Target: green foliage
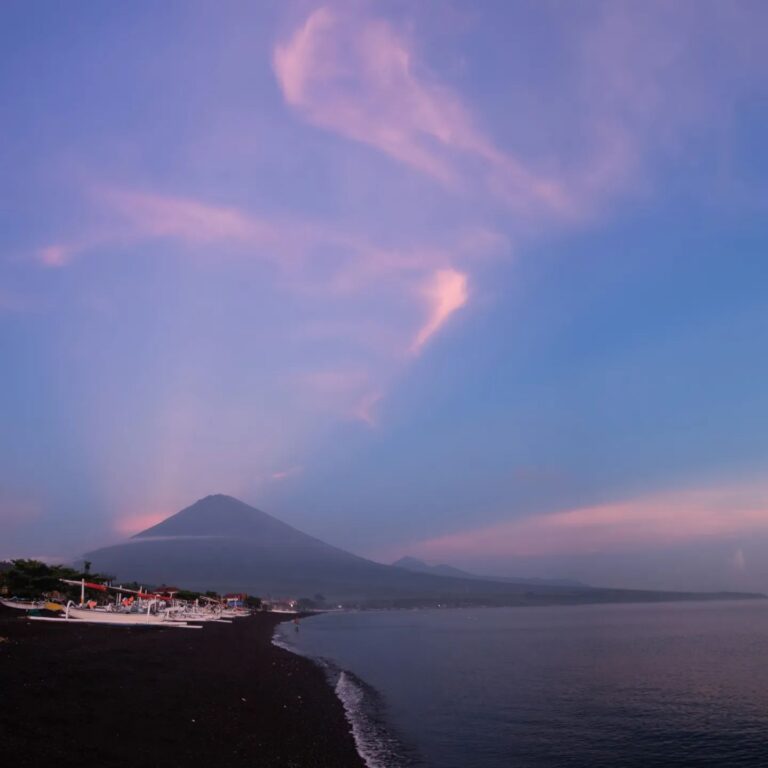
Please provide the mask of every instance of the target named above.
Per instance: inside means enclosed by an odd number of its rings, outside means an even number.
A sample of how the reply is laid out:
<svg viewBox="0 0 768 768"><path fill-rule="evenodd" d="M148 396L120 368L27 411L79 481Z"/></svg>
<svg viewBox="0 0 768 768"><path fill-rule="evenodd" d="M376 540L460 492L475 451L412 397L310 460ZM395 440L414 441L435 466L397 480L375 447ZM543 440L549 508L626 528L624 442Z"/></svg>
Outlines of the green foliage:
<svg viewBox="0 0 768 768"><path fill-rule="evenodd" d="M9 569L0 573L0 583L6 588L9 595L28 598L39 598L48 593L57 591L66 595L79 596L79 588L63 584L60 579L80 580L84 578L93 583L104 583L108 577L97 574L83 572L64 565L49 565L40 561L28 559L17 559L12 561Z"/></svg>

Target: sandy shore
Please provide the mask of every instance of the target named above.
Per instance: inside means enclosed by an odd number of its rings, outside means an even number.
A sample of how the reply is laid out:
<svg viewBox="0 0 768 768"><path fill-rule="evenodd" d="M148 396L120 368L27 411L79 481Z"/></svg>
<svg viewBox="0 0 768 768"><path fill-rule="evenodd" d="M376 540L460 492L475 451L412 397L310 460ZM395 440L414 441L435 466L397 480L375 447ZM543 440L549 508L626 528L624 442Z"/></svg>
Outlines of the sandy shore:
<svg viewBox="0 0 768 768"><path fill-rule="evenodd" d="M321 671L310 662L270 644L278 618L265 613L226 625L208 625L202 630L78 626L26 621L18 612L0 607L0 752L6 765L31 767L89 766L130 768L202 766L223 767L362 768L341 706Z"/></svg>

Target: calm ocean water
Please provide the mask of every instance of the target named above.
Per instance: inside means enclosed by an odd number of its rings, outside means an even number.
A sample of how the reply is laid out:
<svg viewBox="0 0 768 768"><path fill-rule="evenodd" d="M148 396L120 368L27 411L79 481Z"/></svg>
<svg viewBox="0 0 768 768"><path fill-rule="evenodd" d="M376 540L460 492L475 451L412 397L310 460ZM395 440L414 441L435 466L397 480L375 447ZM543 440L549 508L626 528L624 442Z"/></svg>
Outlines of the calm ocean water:
<svg viewBox="0 0 768 768"><path fill-rule="evenodd" d="M351 718L361 751L372 767L427 766L434 768L546 768L558 766L666 767L679 766L768 766L768 601L373 612L322 615L303 621L297 634L288 624L280 627L276 641L323 661Z"/></svg>

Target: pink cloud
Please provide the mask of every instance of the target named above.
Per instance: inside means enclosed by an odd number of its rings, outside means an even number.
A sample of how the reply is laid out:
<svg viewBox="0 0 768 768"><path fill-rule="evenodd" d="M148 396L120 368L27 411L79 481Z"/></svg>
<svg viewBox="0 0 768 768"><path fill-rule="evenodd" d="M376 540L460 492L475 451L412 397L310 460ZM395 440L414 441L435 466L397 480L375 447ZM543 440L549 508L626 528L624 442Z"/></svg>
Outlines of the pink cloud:
<svg viewBox="0 0 768 768"><path fill-rule="evenodd" d="M118 190L108 190L103 193L110 207L120 215L131 225L134 233L148 238L171 237L193 244L207 244L229 240L253 243L270 241L274 234L272 227L267 223L254 218L235 208L213 205L192 199Z"/></svg>
<svg viewBox="0 0 768 768"><path fill-rule="evenodd" d="M428 319L418 332L411 345L411 352L417 354L427 342L445 323L452 314L466 304L468 298L467 275L454 269L450 268L439 270L433 274L424 292L429 309Z"/></svg>
<svg viewBox="0 0 768 768"><path fill-rule="evenodd" d="M233 243L245 247L272 245L282 241L281 254L287 253L292 239L284 230L278 239L278 230L270 223L232 207L215 205L195 199L108 187L98 187L93 194L98 207L105 211L108 218L96 228L86 229L77 240L54 243L39 249L35 254L35 259L46 267L57 268L68 266L76 258L96 248L123 243L166 238L176 240L188 246L207 246L217 243ZM271 253L268 249L262 249L261 254Z"/></svg>
<svg viewBox="0 0 768 768"><path fill-rule="evenodd" d="M77 251L77 247L72 245L62 244L52 244L40 249L37 253L37 257L38 261L47 267L59 268L67 265L72 257Z"/></svg>
<svg viewBox="0 0 768 768"><path fill-rule="evenodd" d="M475 228L457 232L452 251L441 243L380 246L358 233L323 224L291 219L267 221L233 206L218 206L191 198L166 196L140 191L100 187L96 198L115 220L110 228L102 224L99 232L86 233L78 245L59 245L49 248L49 262L64 265L71 256L95 247L104 248L112 244L167 238L180 241L182 245L203 248L219 243L232 244L243 258L269 258L278 268L277 279L282 287L303 297L308 304L339 300L353 294L375 297L377 310L362 325L358 315L346 315L334 307L334 323L324 325L326 335L331 327L337 339L356 339L365 360L357 367L307 373L304 380L315 400L341 415L374 426L376 405L384 396L384 383L402 362L404 348L417 353L467 299L467 275L452 268L435 268L449 259L487 259L508 248L507 241L489 229ZM414 296L427 304L427 318L414 339L407 323L386 308ZM305 333L310 334L318 327L313 319Z"/></svg>
<svg viewBox="0 0 768 768"><path fill-rule="evenodd" d="M380 245L356 230L291 215L267 218L231 205L224 206L189 197L171 196L139 190L100 186L94 193L95 201L108 217L98 228L87 231L76 241L55 243L39 250L35 257L47 266L66 266L76 257L96 247L106 247L112 244L158 239L172 239L186 246L203 247L222 243L234 246L245 256L272 260L296 289L309 293L337 294L352 293L381 281L382 276L407 279L455 256L466 260L486 258L508 251L508 240L488 228L457 229L445 236L451 247L438 242Z"/></svg>
<svg viewBox="0 0 768 768"><path fill-rule="evenodd" d="M91 249L162 239L177 241L182 248L172 250L175 255L184 255L190 247L195 254L220 256L216 244L226 245L229 256L245 260L267 260L273 265L276 286L299 297L307 327L282 329L292 338L322 334L326 341L354 345L357 361L334 370L307 372L303 381L314 409L375 426L377 408L390 382L407 359L406 350L415 355L467 300L467 274L454 268L439 268L450 261L486 260L508 252L509 242L489 228L475 227L441 233L442 240L380 245L357 231L293 217L266 219L238 207L217 205L187 197L161 195L141 190L97 186L93 197L102 209L98 229L83 233L75 245L57 244L49 260L62 265ZM414 336L410 312L403 312L403 300L426 302L426 318ZM322 310L329 307L332 301L331 321L323 320ZM367 300L362 321L358 296ZM349 299L349 310L341 304Z"/></svg>
<svg viewBox="0 0 768 768"><path fill-rule="evenodd" d="M377 423L375 408L384 396L382 391L371 391L364 394L360 399L353 410L353 416L371 427L375 427Z"/></svg>
<svg viewBox="0 0 768 768"><path fill-rule="evenodd" d="M437 558L456 556L539 556L557 554L587 554L597 552L616 552L657 547L709 537L749 534L768 530L768 488L760 485L749 485L740 487L721 487L687 490L655 495L614 503L586 507L517 519L438 537L421 542L409 548L411 552Z"/></svg>
<svg viewBox="0 0 768 768"><path fill-rule="evenodd" d="M432 78L417 75L416 55L405 39L386 20L343 16L324 6L314 11L290 38L274 47L273 68L287 104L300 112L310 123L372 147L450 187L461 187L474 172L466 164L479 163L487 188L516 208L567 211L572 205L559 180L542 177L529 170L521 160L501 151L478 128L472 115L457 94Z"/></svg>
<svg viewBox="0 0 768 768"><path fill-rule="evenodd" d="M303 403L313 409L325 411L333 410L343 418L362 422L372 427L376 425L375 408L384 395L383 390L373 382L371 374L365 369L345 369L341 368L312 372L302 375L299 382L303 394Z"/></svg>
<svg viewBox="0 0 768 768"><path fill-rule="evenodd" d="M303 473L303 467L299 466L293 466L283 470L273 472L270 476L271 481L281 481L293 476Z"/></svg>

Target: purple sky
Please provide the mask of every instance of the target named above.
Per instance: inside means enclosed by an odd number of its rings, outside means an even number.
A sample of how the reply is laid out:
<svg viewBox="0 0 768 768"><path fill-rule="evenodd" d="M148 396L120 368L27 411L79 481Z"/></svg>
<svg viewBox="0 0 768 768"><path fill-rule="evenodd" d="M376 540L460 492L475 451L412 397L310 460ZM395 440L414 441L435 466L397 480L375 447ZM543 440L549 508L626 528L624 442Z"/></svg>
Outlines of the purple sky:
<svg viewBox="0 0 768 768"><path fill-rule="evenodd" d="M761 1L705 2L233 2L3 3L0 13L0 191L0 555L68 558L141 529L209 493L230 493L336 545L385 561L407 553L491 573L573 576L605 585L768 589L768 365L764 348L768 330L768 7Z"/></svg>

